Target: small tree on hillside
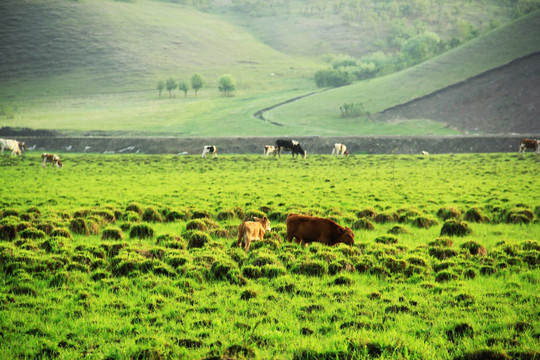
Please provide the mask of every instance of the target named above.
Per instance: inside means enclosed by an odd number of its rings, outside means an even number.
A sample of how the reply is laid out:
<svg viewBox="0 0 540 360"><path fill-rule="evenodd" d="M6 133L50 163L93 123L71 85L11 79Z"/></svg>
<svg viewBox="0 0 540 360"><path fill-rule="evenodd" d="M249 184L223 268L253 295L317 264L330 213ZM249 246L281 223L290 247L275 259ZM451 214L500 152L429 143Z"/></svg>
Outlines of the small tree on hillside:
<svg viewBox="0 0 540 360"><path fill-rule="evenodd" d="M415 36L411 38L404 43L402 47L402 53L409 58L412 64L419 63L433 56L437 53L439 42L440 44L440 39L438 35L432 32L425 32L425 33Z"/></svg>
<svg viewBox="0 0 540 360"><path fill-rule="evenodd" d="M198 73L197 73L193 75L191 79L191 86L195 92L196 97L197 95L198 90L202 88L204 85L204 78Z"/></svg>
<svg viewBox="0 0 540 360"><path fill-rule="evenodd" d="M162 91L164 90L165 86L165 82L163 80L159 80L157 84L157 87L156 87L159 93L159 97L161 97Z"/></svg>
<svg viewBox="0 0 540 360"><path fill-rule="evenodd" d="M185 95L185 97L187 97L187 93L190 89L190 88L189 84L185 81L181 80L180 82L179 80L178 86L179 90L183 91Z"/></svg>
<svg viewBox="0 0 540 360"><path fill-rule="evenodd" d="M218 84L218 88L220 92L221 92L223 96L232 96L232 95L236 89L235 80L231 75L227 74L220 77Z"/></svg>
<svg viewBox="0 0 540 360"><path fill-rule="evenodd" d="M170 97L172 97L172 90L176 89L177 87L177 83L173 78L169 78L166 82L166 88L169 93Z"/></svg>

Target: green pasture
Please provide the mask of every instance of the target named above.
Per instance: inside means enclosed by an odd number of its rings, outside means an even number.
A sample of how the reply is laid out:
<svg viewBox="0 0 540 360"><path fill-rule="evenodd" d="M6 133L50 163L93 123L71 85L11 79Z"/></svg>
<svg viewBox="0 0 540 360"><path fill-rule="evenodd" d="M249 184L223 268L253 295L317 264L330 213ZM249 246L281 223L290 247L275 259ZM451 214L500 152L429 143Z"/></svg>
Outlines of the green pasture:
<svg viewBox="0 0 540 360"><path fill-rule="evenodd" d="M341 159L326 155L277 159L254 155L230 155L202 159L196 155L112 155L62 154L63 169L41 168L39 153L29 152L20 158L0 156L0 358L125 359L229 359L233 358L276 359L533 359L540 356L538 311L540 300L538 293L540 254L540 160L528 152L523 159L516 154L402 155L356 155ZM319 244L301 245L285 241L285 217L292 212L327 217L354 230L356 244L331 247ZM244 219L267 215L273 229L247 253L236 246L237 227Z"/></svg>

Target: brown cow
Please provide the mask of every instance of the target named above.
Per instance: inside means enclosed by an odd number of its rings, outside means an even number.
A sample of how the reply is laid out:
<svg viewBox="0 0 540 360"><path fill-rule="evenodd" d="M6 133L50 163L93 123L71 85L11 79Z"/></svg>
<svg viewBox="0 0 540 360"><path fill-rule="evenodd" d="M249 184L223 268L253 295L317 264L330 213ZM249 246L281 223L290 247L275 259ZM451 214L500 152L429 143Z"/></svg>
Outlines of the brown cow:
<svg viewBox="0 0 540 360"><path fill-rule="evenodd" d="M270 222L265 215L262 219L255 217L255 221L245 221L240 224L238 230L238 239L237 246L242 247L242 238L245 244L243 249L247 252L249 249L251 241L258 240L262 240L266 231L271 231Z"/></svg>
<svg viewBox="0 0 540 360"><path fill-rule="evenodd" d="M540 151L540 140L532 139L521 139L520 142L520 148L519 152L524 156L526 149L533 149L537 156L539 155Z"/></svg>
<svg viewBox="0 0 540 360"><path fill-rule="evenodd" d="M286 220L287 232L286 236L288 241L292 241L296 237L296 242L301 243L319 242L328 245L332 246L338 243L344 243L348 245L354 245L354 232L349 228L343 227L329 219L296 214L289 214Z"/></svg>

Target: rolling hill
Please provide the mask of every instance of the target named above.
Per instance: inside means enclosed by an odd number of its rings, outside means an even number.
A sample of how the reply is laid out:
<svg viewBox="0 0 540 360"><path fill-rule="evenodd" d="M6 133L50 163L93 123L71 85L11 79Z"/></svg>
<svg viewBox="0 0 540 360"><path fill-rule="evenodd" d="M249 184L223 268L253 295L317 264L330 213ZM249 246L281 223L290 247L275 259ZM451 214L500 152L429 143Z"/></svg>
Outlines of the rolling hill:
<svg viewBox="0 0 540 360"><path fill-rule="evenodd" d="M270 14L255 14L234 10L229 1L213 1L214 8L202 10L165 1L61 0L4 0L0 4L3 20L0 24L0 127L51 129L70 135L114 134L124 136L267 136L391 134L395 135L458 134L468 128L447 119L408 113L406 121L383 121L385 117L343 119L339 115L339 106L345 103L360 103L373 114L419 99L539 50L538 39L538 12L495 30L425 63L398 73L318 93L313 80L313 72L327 67L322 53L346 51L348 42L356 38L350 53L358 56L378 48L389 31L388 15L372 16L364 26L361 20L345 21L327 7L315 14L312 7L300 0L291 2L286 6L280 2L271 2ZM155 89L157 81L169 78L188 80L196 71L205 77L205 87L196 95L190 91L186 97L178 91L160 97ZM508 18L502 10L484 7L467 7L455 16L481 24L497 14L501 20ZM217 88L218 77L230 73L236 80L237 89L234 97L222 97ZM445 23L431 18L425 18L429 27L436 25L443 30ZM378 19L382 22L379 30L371 33L365 29ZM262 121L252 114L267 108L273 109L264 113ZM498 126L479 130L487 133ZM503 131L516 131L511 125Z"/></svg>
<svg viewBox="0 0 540 360"><path fill-rule="evenodd" d="M518 62L505 66L515 60L540 51L540 10L498 29L497 29L424 63L394 74L319 93L272 109L263 115L265 119L278 123L288 118L287 126L302 128L308 124L319 125L330 120L339 127L351 132L358 128L357 132L363 133L362 127L372 127L372 121L342 118L339 108L343 103L361 104L377 119L393 119L400 123L422 119L436 120L466 130L475 130L485 132L540 132L540 124L537 120L538 110L523 113L518 124L509 123L509 114L531 106L537 107L540 90L540 62L534 60L524 67L525 62ZM463 99L470 99L479 92L493 104L493 108L501 110L499 104L507 107L502 111L484 111L481 106L471 107ZM505 87L507 91L501 91L490 84L497 79ZM437 96L428 104L419 100L433 94ZM481 74L484 81L468 87L469 82L476 81ZM527 93L520 97L513 96L510 104L508 94L521 94L525 89ZM457 84L462 85L453 92L444 90ZM440 109L445 109L444 115L439 114ZM465 116L458 120L453 120L459 115ZM424 103L429 109L423 109ZM469 113L464 115L465 108ZM391 127L389 122L384 124Z"/></svg>
<svg viewBox="0 0 540 360"><path fill-rule="evenodd" d="M32 0L8 0L0 2L0 11L3 15L0 36L1 51L0 56L0 93L2 97L61 95L83 95L154 89L158 79L165 79L169 77L188 79L195 72L203 73L210 83L225 73L234 73L240 86L250 88L255 82L262 85L260 91L265 91L266 84L261 79L261 74L289 72L292 68L302 76L313 73L313 64L299 58L291 58L260 42L248 32L218 16L202 12L192 8L163 2L139 1L135 3L107 0L77 1L53 0L45 2ZM306 74L301 73L303 67L312 67Z"/></svg>

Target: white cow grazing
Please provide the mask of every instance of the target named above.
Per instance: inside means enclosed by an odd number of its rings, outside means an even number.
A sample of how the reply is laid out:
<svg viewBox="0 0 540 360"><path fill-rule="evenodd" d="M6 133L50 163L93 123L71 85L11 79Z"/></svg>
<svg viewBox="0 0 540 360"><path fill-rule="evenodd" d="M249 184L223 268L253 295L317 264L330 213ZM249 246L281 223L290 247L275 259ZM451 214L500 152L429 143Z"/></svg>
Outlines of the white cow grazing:
<svg viewBox="0 0 540 360"><path fill-rule="evenodd" d="M426 151L422 151L421 154L425 156L428 156L430 154Z"/></svg>
<svg viewBox="0 0 540 360"><path fill-rule="evenodd" d="M1 154L3 155L4 153L4 149L12 150L12 155L16 154L20 156L22 154L21 150L19 146L19 142L17 140L9 139L0 139ZM20 143L23 144L24 148L26 148L26 146L24 143Z"/></svg>
<svg viewBox="0 0 540 360"><path fill-rule="evenodd" d="M273 154L275 157L277 150L276 146L270 145L265 145L264 150L264 155L269 156L267 155Z"/></svg>
<svg viewBox="0 0 540 360"><path fill-rule="evenodd" d="M347 156L349 155L346 145L340 143L336 143L335 142L334 147L332 150L332 156L336 154L338 155L345 156L343 155Z"/></svg>
<svg viewBox="0 0 540 360"><path fill-rule="evenodd" d="M217 157L217 150L216 146L212 145L206 145L203 147L202 158L204 158L205 157L207 153L211 153L215 154L212 156Z"/></svg>

